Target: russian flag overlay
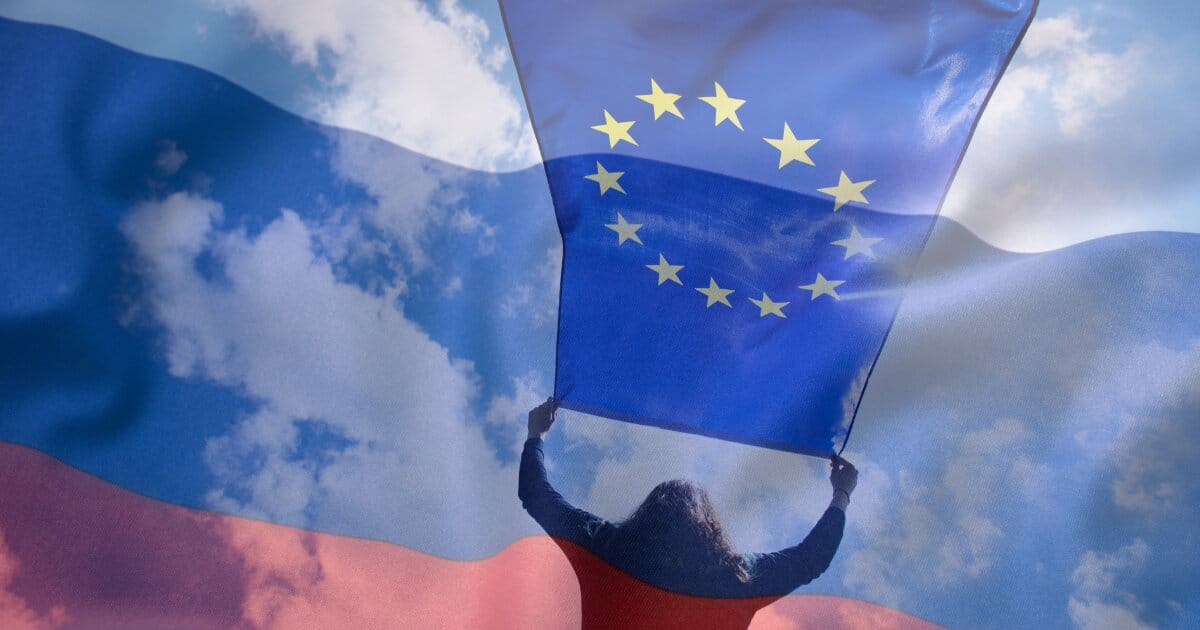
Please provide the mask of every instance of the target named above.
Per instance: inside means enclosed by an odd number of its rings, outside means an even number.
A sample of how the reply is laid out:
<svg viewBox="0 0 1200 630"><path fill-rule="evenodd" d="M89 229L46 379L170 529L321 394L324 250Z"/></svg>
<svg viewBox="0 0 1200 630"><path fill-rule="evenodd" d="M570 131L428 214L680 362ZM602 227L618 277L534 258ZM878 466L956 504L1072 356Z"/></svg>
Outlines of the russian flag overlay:
<svg viewBox="0 0 1200 630"><path fill-rule="evenodd" d="M554 3L502 2L513 51L544 158L564 244L555 395L568 409L824 457L844 446L859 400L899 305L900 296L981 111L1031 18L1036 1L984 7L975 2L838 3L804 2Z"/></svg>
<svg viewBox="0 0 1200 630"><path fill-rule="evenodd" d="M473 562L452 561L394 545L303 530L163 504L107 484L30 449L0 443L0 569L0 624L7 628L88 627L359 627L508 629L529 627L565 629L580 627L579 591L573 572L557 545L546 538L522 538L491 557ZM854 627L867 622L874 628L925 630L938 627L915 617L855 599L823 596L794 596L777 600L756 616L752 629ZM589 575L657 610L659 618L700 620L689 627L705 627L705 615L722 612L721 601L673 594L631 579L579 548L572 557L591 566Z"/></svg>
<svg viewBox="0 0 1200 630"><path fill-rule="evenodd" d="M140 55L76 32L0 19L0 172L0 627L415 626L578 627L577 586L561 551L519 507L513 442L530 405L515 397L509 414L489 415L492 402L513 393L513 378L553 367L553 301L515 291L560 242L541 169L494 175L449 167L379 140L313 123L281 111L217 75ZM1001 251L943 216L924 251L863 402L850 456L864 470L837 561L812 589L761 610L754 622L772 627L929 627L886 606L948 626L1071 627L1089 620L1109 625L1198 628L1196 444L1200 444L1199 236L1194 233L1126 232L1034 255ZM546 442L547 461L567 498L607 518L619 519L660 479L691 476L709 487L739 551L764 550L804 535L813 501L826 499L817 460L566 412ZM392 241L391 258L350 257L336 248L377 195L334 160L344 148L360 150L368 165L392 180L427 174L494 234L455 222L422 242ZM429 365L415 336L392 335L399 312L455 361L472 363L477 393L426 385ZM402 301L363 300L392 262L422 249L433 271L411 275ZM781 126L751 138L783 179L820 166L825 138L805 151L817 166L792 161L779 171ZM733 132L704 101L680 98L684 124ZM407 378L471 410L459 417L432 413ZM629 133L646 149L645 130L677 118L633 97L647 111ZM1091 40L1055 39L1063 48L1093 55L1103 29L1085 13L1074 25L1095 31ZM590 113L583 132L604 143L587 151L609 166L603 111ZM640 220L623 211L595 228L616 242ZM1155 104L1160 120L1094 120L1112 130L1145 129L1172 119ZM871 203L848 202L831 217L879 206L881 179L861 192ZM190 282L164 302L152 299L171 273ZM286 486L299 471L324 482L319 488ZM874 233L861 227L857 246L884 252ZM993 186L1023 186L1026 179L1002 171ZM742 174L742 181L784 191L789 187ZM521 383L544 400L549 380ZM1163 99L1152 85L1136 84L1142 99ZM357 241L368 253L390 234ZM486 235L496 238L491 256L476 248ZM1166 186L1157 192L1187 198L1189 189ZM404 194L421 199L421 187L404 180ZM282 363L287 369L277 383L263 377ZM269 446L296 438L283 458ZM655 74L663 93L683 89ZM616 181L632 196L631 170ZM738 119L749 130L749 99ZM710 296L685 288L705 308ZM332 293L310 280L331 277ZM715 94L707 83L687 96ZM797 141L814 138L792 123ZM635 95L654 95L648 80Z"/></svg>

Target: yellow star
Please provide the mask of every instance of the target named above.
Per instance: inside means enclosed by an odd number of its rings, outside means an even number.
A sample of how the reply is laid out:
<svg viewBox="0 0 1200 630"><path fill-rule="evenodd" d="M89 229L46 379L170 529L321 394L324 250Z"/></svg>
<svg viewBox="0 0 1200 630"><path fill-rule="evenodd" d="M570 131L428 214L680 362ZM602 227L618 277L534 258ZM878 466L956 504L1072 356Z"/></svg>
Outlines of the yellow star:
<svg viewBox="0 0 1200 630"><path fill-rule="evenodd" d="M732 290L720 288L710 276L710 285L706 288L696 288L695 290L707 296L707 300L706 307L710 307L717 303L721 303L731 308L732 306L726 297L735 291Z"/></svg>
<svg viewBox="0 0 1200 630"><path fill-rule="evenodd" d="M773 302L764 291L761 301L753 298L748 299L760 308L760 317L764 317L768 314L773 314L781 318L786 318L781 309L791 302Z"/></svg>
<svg viewBox="0 0 1200 630"><path fill-rule="evenodd" d="M606 224L606 227L617 232L619 239L618 245L622 244L627 240L632 240L640 245L643 244L637 234L637 230L639 230L644 224L632 224L627 222L619 212L617 214L617 223L613 224Z"/></svg>
<svg viewBox="0 0 1200 630"><path fill-rule="evenodd" d="M653 105L654 113L654 119L657 120L664 113L670 113L681 119L684 118L675 103L681 96L678 94L664 92L652 77L651 82L652 90L650 94L636 95L636 98Z"/></svg>
<svg viewBox="0 0 1200 630"><path fill-rule="evenodd" d="M817 143L820 139L797 139L785 121L782 138L763 138L766 142L780 151L779 170L794 160L809 165L815 165L806 152L810 148Z"/></svg>
<svg viewBox="0 0 1200 630"><path fill-rule="evenodd" d="M626 193L617 181L625 172L613 172L607 171L597 160L596 164L597 172L593 174L585 176L585 179L597 182L600 188L600 194L603 195L610 189L614 189L624 194Z"/></svg>
<svg viewBox="0 0 1200 630"><path fill-rule="evenodd" d="M660 253L658 265L646 265L646 267L658 273L658 285L662 285L666 280L670 280L678 284L683 285L677 275L678 271L684 268L682 265L670 265L666 260L664 256Z"/></svg>
<svg viewBox="0 0 1200 630"><path fill-rule="evenodd" d="M820 188L818 191L835 197L835 201L834 210L835 212L846 203L850 201L860 202L865 204L869 202L862 193L863 190L873 184L877 180L865 180L858 182L853 182L849 179L844 171L841 171L838 185L832 187Z"/></svg>
<svg viewBox="0 0 1200 630"><path fill-rule="evenodd" d="M861 235L855 226L851 226L852 231L850 237L832 242L832 245L840 246L846 248L844 259L848 259L854 255L861 254L869 258L874 259L875 255L871 248L876 244L882 241L882 238L877 238L865 237Z"/></svg>
<svg viewBox="0 0 1200 630"><path fill-rule="evenodd" d="M635 123L635 121L630 121L620 122L614 119L612 115L606 110L604 110L605 124L591 126L591 128L607 135L610 143L610 148L612 148L620 141L625 141L637 146L637 142L629 135L629 130Z"/></svg>
<svg viewBox="0 0 1200 630"><path fill-rule="evenodd" d="M812 291L811 301L822 295L828 295L832 297L836 300L840 300L840 296L836 292L835 288L841 285L846 281L838 280L827 280L821 273L817 273L814 283L800 286L801 289Z"/></svg>
<svg viewBox="0 0 1200 630"><path fill-rule="evenodd" d="M729 120L740 130L744 130L735 111L747 102L743 99L730 98L719 83L714 82L715 88L715 92L714 96L698 97L704 102L714 107L715 111L715 119L714 126L718 125L725 120Z"/></svg>

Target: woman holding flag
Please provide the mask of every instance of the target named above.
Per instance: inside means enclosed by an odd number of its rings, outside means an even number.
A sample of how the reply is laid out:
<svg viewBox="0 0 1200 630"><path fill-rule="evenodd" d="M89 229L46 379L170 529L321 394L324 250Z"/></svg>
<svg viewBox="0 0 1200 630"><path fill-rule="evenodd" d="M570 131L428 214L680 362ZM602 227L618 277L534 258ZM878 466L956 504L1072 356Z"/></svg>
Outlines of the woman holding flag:
<svg viewBox="0 0 1200 630"><path fill-rule="evenodd" d="M832 502L807 537L795 546L767 554L738 554L732 549L705 489L684 480L666 481L655 487L628 519L614 524L569 504L549 483L543 461L542 438L554 422L557 405L551 398L528 413L528 436L522 456L518 493L524 507L565 552L581 584L582 627L626 628L633 627L746 628L757 610L818 577L827 569L841 541L849 498L857 483L857 469L839 456L831 457Z"/></svg>

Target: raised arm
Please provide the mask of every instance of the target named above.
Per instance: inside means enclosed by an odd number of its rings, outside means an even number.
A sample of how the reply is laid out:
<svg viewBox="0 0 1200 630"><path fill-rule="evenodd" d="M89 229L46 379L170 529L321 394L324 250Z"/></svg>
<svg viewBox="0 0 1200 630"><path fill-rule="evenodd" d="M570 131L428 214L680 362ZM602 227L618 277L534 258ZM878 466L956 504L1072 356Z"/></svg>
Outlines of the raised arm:
<svg viewBox="0 0 1200 630"><path fill-rule="evenodd" d="M554 420L555 405L552 399L529 412L529 437L525 443L520 466L518 494L523 506L548 534L554 537L566 539L591 549L595 536L612 525L584 510L573 507L549 484L543 460L542 436L548 431Z"/></svg>
<svg viewBox="0 0 1200 630"><path fill-rule="evenodd" d="M847 461L835 455L831 461L832 469L830 479L834 491L830 505L806 538L797 545L772 553L752 556L751 585L755 595L784 595L813 580L828 568L840 544L845 524L845 510L849 502L849 497L857 483L857 470Z"/></svg>

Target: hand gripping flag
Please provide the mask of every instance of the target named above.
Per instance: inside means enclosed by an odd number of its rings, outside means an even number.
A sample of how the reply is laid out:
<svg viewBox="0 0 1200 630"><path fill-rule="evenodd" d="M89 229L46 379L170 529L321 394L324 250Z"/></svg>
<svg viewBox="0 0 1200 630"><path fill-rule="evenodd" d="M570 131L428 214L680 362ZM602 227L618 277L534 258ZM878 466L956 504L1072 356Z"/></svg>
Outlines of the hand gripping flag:
<svg viewBox="0 0 1200 630"><path fill-rule="evenodd" d="M502 6L514 56L542 153L564 245L555 388L564 407L596 415L802 453L826 456L845 444L863 391L900 303L902 288L925 240L984 105L1033 15L1035 1L747 2L728 0L577 2L502 1Z"/></svg>

